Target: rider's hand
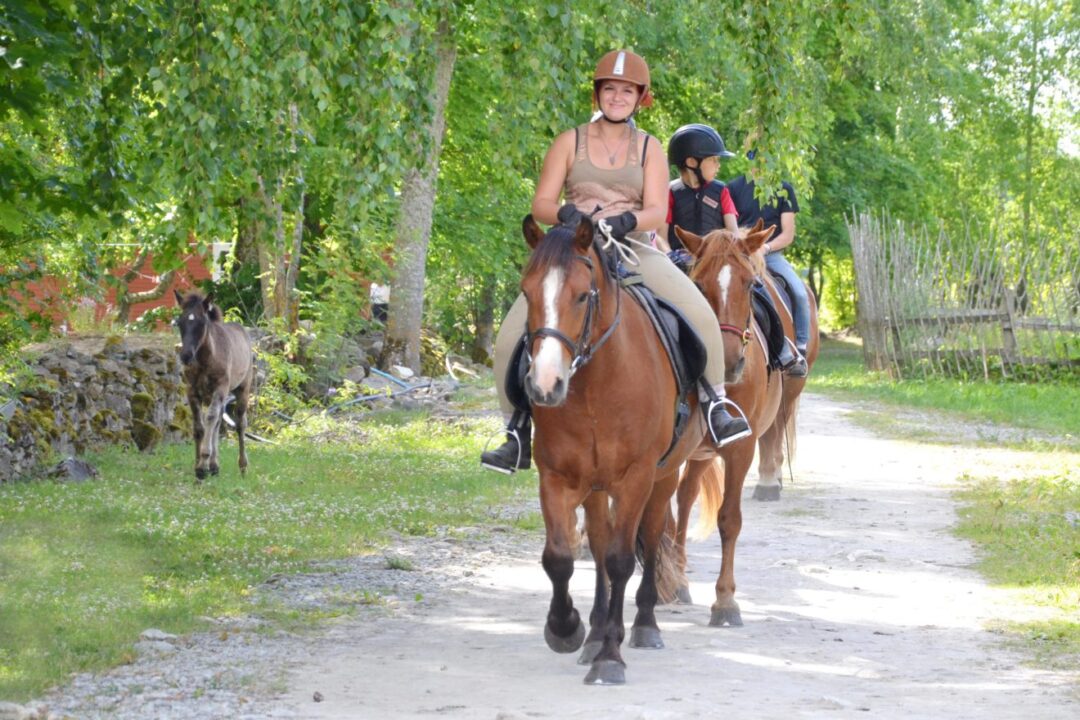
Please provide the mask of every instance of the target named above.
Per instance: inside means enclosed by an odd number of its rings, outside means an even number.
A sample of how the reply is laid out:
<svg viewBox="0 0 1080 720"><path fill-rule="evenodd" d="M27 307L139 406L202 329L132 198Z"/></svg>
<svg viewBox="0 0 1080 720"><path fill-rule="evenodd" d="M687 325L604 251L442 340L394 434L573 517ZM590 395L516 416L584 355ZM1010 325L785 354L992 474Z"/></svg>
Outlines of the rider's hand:
<svg viewBox="0 0 1080 720"><path fill-rule="evenodd" d="M622 240L630 232L637 226L637 219L633 212L627 211L619 215L605 219L611 229L612 237L618 240Z"/></svg>
<svg viewBox="0 0 1080 720"><path fill-rule="evenodd" d="M574 226L579 225L583 215L573 203L567 203L560 207L557 214L557 218L560 224Z"/></svg>

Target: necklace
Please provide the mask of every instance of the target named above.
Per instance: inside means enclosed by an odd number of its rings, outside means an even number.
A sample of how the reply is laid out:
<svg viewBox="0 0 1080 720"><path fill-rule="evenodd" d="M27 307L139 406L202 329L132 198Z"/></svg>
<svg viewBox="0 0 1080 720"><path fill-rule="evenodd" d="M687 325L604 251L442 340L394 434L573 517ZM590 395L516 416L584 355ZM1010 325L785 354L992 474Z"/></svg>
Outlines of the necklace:
<svg viewBox="0 0 1080 720"><path fill-rule="evenodd" d="M598 135L604 148L608 152L609 162L611 166L615 165L617 156L630 137L630 129L628 126L628 133L618 145L614 151L611 150L606 141L600 128L598 126Z"/></svg>

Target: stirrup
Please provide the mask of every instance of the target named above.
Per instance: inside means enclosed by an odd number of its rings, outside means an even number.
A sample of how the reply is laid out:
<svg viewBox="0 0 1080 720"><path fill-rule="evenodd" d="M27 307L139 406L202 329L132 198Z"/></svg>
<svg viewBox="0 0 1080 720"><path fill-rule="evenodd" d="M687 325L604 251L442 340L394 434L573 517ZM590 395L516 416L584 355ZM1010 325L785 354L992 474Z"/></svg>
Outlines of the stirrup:
<svg viewBox="0 0 1080 720"><path fill-rule="evenodd" d="M749 421L742 409L726 396L710 400L706 416L706 426L715 445L720 448L751 435L752 431ZM722 439L716 437L710 420L713 408L719 405L729 405L737 411L738 415L746 424L746 429L743 431Z"/></svg>
<svg viewBox="0 0 1080 720"><path fill-rule="evenodd" d="M504 435L512 437L517 444L517 455L511 468L495 465L485 461L484 456L488 454L491 441L490 437L481 455L481 466L486 469L502 473L508 475L513 475L521 464L523 447L522 439L518 429L515 427L507 427L502 432Z"/></svg>

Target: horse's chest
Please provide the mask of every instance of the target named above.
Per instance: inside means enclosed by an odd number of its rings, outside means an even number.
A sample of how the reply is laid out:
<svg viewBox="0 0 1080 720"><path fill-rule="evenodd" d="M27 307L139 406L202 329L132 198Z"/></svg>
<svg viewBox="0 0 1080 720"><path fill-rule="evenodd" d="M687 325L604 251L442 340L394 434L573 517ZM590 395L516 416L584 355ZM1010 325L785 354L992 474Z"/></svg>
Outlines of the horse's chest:
<svg viewBox="0 0 1080 720"><path fill-rule="evenodd" d="M190 394L202 404L209 404L215 391L221 384L220 379L211 373L201 372L197 369L190 369L185 371L185 379L190 389Z"/></svg>

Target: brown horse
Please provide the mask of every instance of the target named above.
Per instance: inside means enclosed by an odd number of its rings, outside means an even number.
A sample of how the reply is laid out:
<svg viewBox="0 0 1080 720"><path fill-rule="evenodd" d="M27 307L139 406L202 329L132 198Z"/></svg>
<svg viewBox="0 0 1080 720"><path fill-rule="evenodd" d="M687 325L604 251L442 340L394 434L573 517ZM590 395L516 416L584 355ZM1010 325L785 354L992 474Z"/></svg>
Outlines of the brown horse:
<svg viewBox="0 0 1080 720"><path fill-rule="evenodd" d="M522 224L525 237L533 252L520 284L528 303L528 349L531 361L524 388L532 402L535 433L535 460L539 470L541 506L547 532L542 562L554 589L544 632L548 645L557 652L572 653L587 642L580 662L592 665L584 681L588 684L624 684L626 668L619 649L624 637L623 606L626 587L635 567L635 544L639 537L643 547L643 578L636 597L638 611L631 632L631 647L663 647L654 612L656 550L678 480L678 467L703 438L704 426L700 420L691 421L662 468L657 466L672 440L677 390L671 365L645 312L615 280L612 260L594 239L593 224L585 218L575 227L555 226L545 235L529 215ZM588 639L567 588L574 569L575 510L584 505L588 538L596 564L596 585ZM692 417L698 418L696 392L690 395Z"/></svg>
<svg viewBox="0 0 1080 720"><path fill-rule="evenodd" d="M742 526L741 503L743 485L754 456L754 439L758 440L762 454L773 449L769 443L783 439L783 427L794 420L794 407L788 415L780 413L790 380L777 371L770 372L764 339L752 318L751 289L756 277L764 272L764 264L755 253L771 235L773 227L763 229L760 223L741 238L725 230L714 231L704 238L676 228L676 233L696 260L691 277L695 280L716 312L724 337L727 394L745 413L754 434L717 450L702 448L690 461L678 492L678 518L675 534L675 547L665 546L658 561L667 564L673 552L677 572L664 574L657 589L662 598L676 596L689 601L685 551L690 511L702 488L706 491L700 519L704 526L716 522L722 541L722 568L716 584L716 599L712 607L710 625L742 625L740 608L735 600L734 558L736 542ZM723 493L719 492L715 466L711 464L715 455L723 460ZM791 334L790 319L785 330Z"/></svg>
<svg viewBox="0 0 1080 720"><path fill-rule="evenodd" d="M184 367L183 374L188 387L188 399L192 415L196 457L195 475L200 480L219 473L218 446L222 416L229 394L235 394L235 422L238 435L240 472L244 475L248 463L245 448L246 412L254 378L254 369L251 343L245 329L239 324L222 322L221 310L209 298L192 291L186 297L174 290L181 312L176 322L181 338L180 360ZM209 405L209 415L204 426L203 407Z"/></svg>

